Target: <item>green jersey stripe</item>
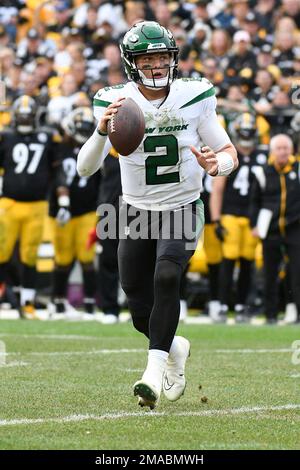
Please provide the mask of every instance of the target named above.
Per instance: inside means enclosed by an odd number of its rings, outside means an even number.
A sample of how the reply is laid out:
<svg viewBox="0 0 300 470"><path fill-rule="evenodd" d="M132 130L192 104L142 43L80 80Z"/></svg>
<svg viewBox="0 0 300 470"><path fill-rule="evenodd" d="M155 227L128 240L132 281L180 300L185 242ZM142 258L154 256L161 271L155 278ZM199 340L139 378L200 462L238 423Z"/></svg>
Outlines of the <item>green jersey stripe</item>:
<svg viewBox="0 0 300 470"><path fill-rule="evenodd" d="M180 107L180 109L190 106L202 100L215 95L215 91L214 87L211 87L211 88L197 96L187 103Z"/></svg>
<svg viewBox="0 0 300 470"><path fill-rule="evenodd" d="M107 107L111 104L113 103L107 101L96 99L95 100L94 98L93 103L94 106Z"/></svg>

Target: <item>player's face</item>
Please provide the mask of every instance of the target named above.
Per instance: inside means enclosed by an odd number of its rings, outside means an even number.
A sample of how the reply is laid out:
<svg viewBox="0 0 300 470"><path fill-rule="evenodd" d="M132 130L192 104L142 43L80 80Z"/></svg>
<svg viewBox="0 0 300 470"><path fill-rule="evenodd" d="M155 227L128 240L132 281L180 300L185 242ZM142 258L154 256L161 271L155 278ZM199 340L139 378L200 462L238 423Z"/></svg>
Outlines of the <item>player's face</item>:
<svg viewBox="0 0 300 470"><path fill-rule="evenodd" d="M142 70L144 75L148 80L153 78L158 79L165 78L169 71L170 62L171 58L169 53L154 53L152 54L145 54L141 55L136 58L136 62L137 68Z"/></svg>

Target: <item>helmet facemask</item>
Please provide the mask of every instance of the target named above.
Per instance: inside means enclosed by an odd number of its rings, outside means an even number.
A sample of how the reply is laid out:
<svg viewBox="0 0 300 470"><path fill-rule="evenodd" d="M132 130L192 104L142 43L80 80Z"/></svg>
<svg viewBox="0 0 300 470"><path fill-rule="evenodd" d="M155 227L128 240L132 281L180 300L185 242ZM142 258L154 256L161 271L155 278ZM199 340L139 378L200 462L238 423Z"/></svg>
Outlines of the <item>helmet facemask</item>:
<svg viewBox="0 0 300 470"><path fill-rule="evenodd" d="M237 140L238 144L245 148L250 148L254 147L257 142L257 130L252 128L240 128L237 132Z"/></svg>
<svg viewBox="0 0 300 470"><path fill-rule="evenodd" d="M258 132L257 127L256 120L255 116L247 112L245 112L237 117L229 126L229 131L232 136L234 143L246 149L252 149L258 142Z"/></svg>
<svg viewBox="0 0 300 470"><path fill-rule="evenodd" d="M13 106L13 124L19 133L24 134L28 134L34 131L36 127L37 107L35 101L30 97L26 95L23 95L16 100Z"/></svg>
<svg viewBox="0 0 300 470"><path fill-rule="evenodd" d="M160 67L150 68L139 68L136 64L136 56L134 59L135 66L139 77L139 82L147 88L159 90L170 86L174 79L174 73L177 66L175 63L174 53L169 53L170 58L169 59L169 64ZM163 70L168 69L166 76L161 78L155 78L156 70ZM144 73L146 70L151 72L152 78L147 78Z"/></svg>
<svg viewBox="0 0 300 470"><path fill-rule="evenodd" d="M95 127L95 124L92 112L89 107L78 107L73 110L70 114L63 119L62 123L62 127L65 131L66 135L73 139L76 143L80 144L84 144L86 142L93 132Z"/></svg>

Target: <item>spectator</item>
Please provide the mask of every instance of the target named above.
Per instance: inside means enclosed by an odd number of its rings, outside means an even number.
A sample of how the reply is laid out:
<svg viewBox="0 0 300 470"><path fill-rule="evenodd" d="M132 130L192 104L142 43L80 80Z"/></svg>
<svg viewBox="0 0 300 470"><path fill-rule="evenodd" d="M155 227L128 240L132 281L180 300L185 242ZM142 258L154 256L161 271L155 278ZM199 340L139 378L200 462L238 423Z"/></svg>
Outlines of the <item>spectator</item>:
<svg viewBox="0 0 300 470"><path fill-rule="evenodd" d="M251 218L251 225L255 236L259 236L259 227L257 227L258 216L261 209L268 209L272 213L266 236L263 240L264 273L265 285L264 290L265 312L268 323L272 324L276 322L278 311L278 296L277 281L280 263L284 254L289 257L289 269L293 299L297 306L299 319L300 309L300 182L300 165L293 156L293 145L291 140L287 135L279 134L272 138L270 143L271 159L270 163L256 171L254 184L252 189L250 210Z"/></svg>
<svg viewBox="0 0 300 470"><path fill-rule="evenodd" d="M230 37L226 30L217 29L213 31L211 38L209 50L208 49L208 54L215 57L218 63L218 65L223 71L227 68L229 61L229 54L231 43Z"/></svg>
<svg viewBox="0 0 300 470"><path fill-rule="evenodd" d="M57 96L51 99L48 104L48 119L50 124L54 125L59 126L63 118L67 113L71 111L74 102L76 98L76 93L78 89L77 85L76 80L73 74L69 73L63 76L60 88L60 96Z"/></svg>
<svg viewBox="0 0 300 470"><path fill-rule="evenodd" d="M233 37L234 46L233 48L233 52L230 58L226 72L227 80L232 83L236 81L236 78L241 70L246 68L250 70L252 76L253 71L256 69L256 58L254 54L251 50L251 39L249 33L245 31L240 30L235 33Z"/></svg>

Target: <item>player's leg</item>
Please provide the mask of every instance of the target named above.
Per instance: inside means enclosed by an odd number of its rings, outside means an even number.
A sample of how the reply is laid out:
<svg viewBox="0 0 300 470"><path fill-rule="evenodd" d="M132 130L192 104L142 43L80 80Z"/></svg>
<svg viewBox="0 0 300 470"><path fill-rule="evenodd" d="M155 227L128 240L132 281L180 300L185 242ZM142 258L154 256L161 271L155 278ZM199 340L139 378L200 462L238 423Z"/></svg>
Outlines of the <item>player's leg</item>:
<svg viewBox="0 0 300 470"><path fill-rule="evenodd" d="M265 314L268 322L272 323L276 321L277 316L278 312L278 286L277 279L278 281L279 268L280 262L282 258L281 245L281 241L279 237L276 239L268 239L263 240L263 254L264 264L263 268L264 278L264 304Z"/></svg>
<svg viewBox="0 0 300 470"><path fill-rule="evenodd" d="M206 224L204 228L204 242L203 244L207 262L208 267L209 289L209 297L208 310L210 318L214 321L218 321L219 319L220 306L219 291L219 282L220 270L222 258L222 248L221 241L217 237L215 233L215 224Z"/></svg>
<svg viewBox="0 0 300 470"><path fill-rule="evenodd" d="M180 284L182 274L197 245L198 240L204 224L203 205L200 200L198 204L194 203L187 206L187 211L171 212L169 225L170 229L169 234L164 233L164 224L169 214L164 212L162 223L162 236L157 243L157 258L154 276L154 302L149 324L150 342L147 367L141 380L135 384L135 392L140 395L152 400L154 406L158 400L161 392L164 373L167 387L164 391L168 398L173 401L177 400L183 394L185 387L184 369L186 360L189 354L189 343L185 338L175 337L179 319L180 303Z"/></svg>
<svg viewBox="0 0 300 470"><path fill-rule="evenodd" d="M112 239L109 238L101 240L101 246L102 250L99 256L98 279L97 286L99 293L100 303L100 307L104 314L103 323L112 324L116 323L118 320L120 309L118 301L119 275L117 254L118 248L118 238Z"/></svg>
<svg viewBox="0 0 300 470"><path fill-rule="evenodd" d="M248 319L246 302L250 292L251 287L253 262L255 257L255 250L257 245L258 239L254 237L251 232L250 223L248 219L244 218L242 222L242 232L241 249L240 258L239 275L237 283L237 295L235 305L235 311L237 314L236 321L241 322L249 320Z"/></svg>
<svg viewBox="0 0 300 470"><path fill-rule="evenodd" d="M34 318L35 314L34 309L34 302L36 290L36 268L38 248L42 240L44 224L47 215L48 205L46 201L38 201L40 202L22 203L23 221L22 221L20 237L20 257L22 265L21 280L21 292L20 299L21 309L20 311L22 316L29 318Z"/></svg>
<svg viewBox="0 0 300 470"><path fill-rule="evenodd" d="M55 307L57 313L66 313L66 304L68 281L75 255L75 225L73 219L72 219L63 226L59 226L55 218L51 218L52 228L53 226L55 259L55 266L53 274L53 282L52 297Z"/></svg>
<svg viewBox="0 0 300 470"><path fill-rule="evenodd" d="M8 267L10 259L11 259L16 242L19 236L20 226L20 215L17 209L15 201L7 198L1 198L0 201L0 300L5 291L6 287Z"/></svg>
<svg viewBox="0 0 300 470"><path fill-rule="evenodd" d="M75 228L75 251L76 257L81 264L83 277L84 301L84 308L86 313L93 314L95 310L96 275L94 263L95 255L95 245L92 245L89 249L87 246L88 237L91 230L95 228L97 219L95 212L91 212L74 218Z"/></svg>
<svg viewBox="0 0 300 470"><path fill-rule="evenodd" d="M220 299L222 306L222 312L227 313L229 307L231 292L232 294L233 274L236 261L240 258L240 247L241 233L238 216L224 215L222 218L222 224L226 230L226 233L224 241L222 245L223 253L223 259L221 264L220 275L221 282L220 283Z"/></svg>
<svg viewBox="0 0 300 470"><path fill-rule="evenodd" d="M153 280L156 256L156 241L126 238L128 239L120 239L118 250L118 259L120 279L121 285L127 297L128 307L132 316L133 324L136 330L142 333L149 338L149 320L153 305Z"/></svg>

